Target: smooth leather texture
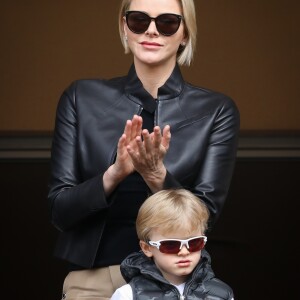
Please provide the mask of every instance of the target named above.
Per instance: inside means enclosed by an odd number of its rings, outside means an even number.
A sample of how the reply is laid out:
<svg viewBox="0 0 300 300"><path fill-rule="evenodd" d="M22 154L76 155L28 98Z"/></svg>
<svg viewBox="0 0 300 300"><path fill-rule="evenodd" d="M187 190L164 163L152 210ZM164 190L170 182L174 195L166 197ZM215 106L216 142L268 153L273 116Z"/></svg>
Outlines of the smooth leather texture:
<svg viewBox="0 0 300 300"><path fill-rule="evenodd" d="M73 83L64 92L58 104L52 148L51 175L48 194L52 224L62 232L57 245L56 255L71 262L84 267L92 267L98 249L106 219L107 211L114 198L114 194L107 198L104 193L102 182L102 175L114 161L119 137L122 135L126 121L132 118L134 114L140 114L143 108L141 99L154 101L150 94L144 89L132 65L127 76L106 80L80 80ZM225 95L190 85L183 80L179 67L176 66L171 76L159 90L155 115L155 124L162 128L169 123L172 136L169 150L164 161L168 171L164 188L183 187L188 189L205 201L211 213L211 226L218 217L224 204L229 187L235 161L239 127L239 112L233 101Z"/></svg>

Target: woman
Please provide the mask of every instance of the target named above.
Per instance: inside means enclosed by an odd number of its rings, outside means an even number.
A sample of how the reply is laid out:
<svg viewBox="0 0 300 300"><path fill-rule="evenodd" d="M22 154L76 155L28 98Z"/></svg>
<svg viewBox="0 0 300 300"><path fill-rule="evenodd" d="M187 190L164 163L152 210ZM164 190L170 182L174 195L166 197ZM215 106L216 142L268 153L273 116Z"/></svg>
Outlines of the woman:
<svg viewBox="0 0 300 300"><path fill-rule="evenodd" d="M55 255L70 262L70 272L64 282L63 297L67 299L109 299L115 289L124 283L119 268L121 262L129 253L140 250L135 230L135 221L139 207L149 195L163 189L184 187L203 199L210 211L212 224L217 219L225 200L233 170L236 152L239 118L238 110L232 101L224 95L188 84L182 78L178 65L189 65L192 59L196 40L196 25L194 4L192 0L122 0L119 19L120 36L126 53L132 52L133 62L127 76L106 80L80 80L73 83L64 92L58 104L52 150L52 166L49 195L52 222L61 232Z"/></svg>

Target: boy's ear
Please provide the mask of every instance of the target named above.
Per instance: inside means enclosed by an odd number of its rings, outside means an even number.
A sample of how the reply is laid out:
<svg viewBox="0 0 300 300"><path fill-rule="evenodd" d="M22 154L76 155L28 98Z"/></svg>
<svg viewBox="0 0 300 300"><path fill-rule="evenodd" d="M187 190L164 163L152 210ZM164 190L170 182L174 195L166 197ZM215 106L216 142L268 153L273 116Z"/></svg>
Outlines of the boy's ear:
<svg viewBox="0 0 300 300"><path fill-rule="evenodd" d="M139 244L140 244L141 249L146 256L150 258L151 257L153 256L151 249L151 246L144 241L140 240Z"/></svg>

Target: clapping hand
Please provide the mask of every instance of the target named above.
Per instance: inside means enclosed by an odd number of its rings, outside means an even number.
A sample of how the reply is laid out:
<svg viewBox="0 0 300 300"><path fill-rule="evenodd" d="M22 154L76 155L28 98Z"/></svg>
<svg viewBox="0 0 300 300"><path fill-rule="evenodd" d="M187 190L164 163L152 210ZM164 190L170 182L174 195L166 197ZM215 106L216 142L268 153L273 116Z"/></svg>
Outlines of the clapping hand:
<svg viewBox="0 0 300 300"><path fill-rule="evenodd" d="M131 159L131 162L135 169L143 178L153 193L162 189L164 180L166 175L166 169L164 165L163 160L166 154L170 144L171 135L170 130L170 126L166 125L161 133L160 126L155 126L153 132L150 134L147 129L142 130L141 134L137 134L135 138L128 138L129 142L126 147ZM138 131L133 131L131 135L131 137ZM141 128L138 125L137 128Z"/></svg>
<svg viewBox="0 0 300 300"><path fill-rule="evenodd" d="M166 125L161 133L160 126L155 126L153 132L150 134L147 129L142 130L143 119L139 116L135 115L131 120L127 120L123 133L118 142L116 161L113 165L108 168L103 177L103 183L106 194L109 195L116 186L129 175L135 171L137 171L141 175L153 193L162 189L166 174L166 170L163 161L169 147L171 137L170 126Z"/></svg>

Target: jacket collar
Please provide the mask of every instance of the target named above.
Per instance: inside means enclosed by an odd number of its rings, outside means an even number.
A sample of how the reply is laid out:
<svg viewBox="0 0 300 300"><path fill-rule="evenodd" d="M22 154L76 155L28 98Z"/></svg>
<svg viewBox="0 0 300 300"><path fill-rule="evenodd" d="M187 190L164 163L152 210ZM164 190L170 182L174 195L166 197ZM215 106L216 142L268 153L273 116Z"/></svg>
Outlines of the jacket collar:
<svg viewBox="0 0 300 300"><path fill-rule="evenodd" d="M141 104L148 100L153 100L153 98L144 88L141 82L136 73L134 64L133 63L129 70L127 77L127 81L125 87L125 92L130 99L137 101ZM176 97L180 94L182 90L184 85L184 81L178 64L176 64L174 69L171 75L165 83L165 84L158 89L158 100L166 100L171 99Z"/></svg>

